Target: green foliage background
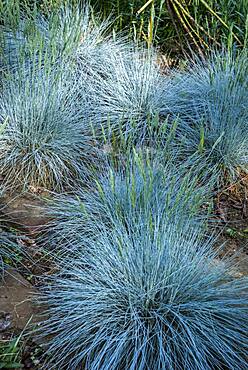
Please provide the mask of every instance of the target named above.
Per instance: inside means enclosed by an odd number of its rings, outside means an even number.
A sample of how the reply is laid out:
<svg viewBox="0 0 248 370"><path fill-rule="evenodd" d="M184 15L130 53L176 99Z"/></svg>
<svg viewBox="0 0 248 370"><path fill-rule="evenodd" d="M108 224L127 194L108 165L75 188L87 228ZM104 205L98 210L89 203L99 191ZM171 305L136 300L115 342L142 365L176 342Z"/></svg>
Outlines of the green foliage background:
<svg viewBox="0 0 248 370"><path fill-rule="evenodd" d="M191 48L201 50L207 49L212 46L218 46L235 42L238 46L243 47L247 41L248 15L248 0L221 0L217 2L212 0L155 0L147 2L143 0L132 1L108 0L100 2L95 0L91 0L92 5L106 16L112 12L115 19L114 25L116 30L126 29L131 36L144 40L149 43L152 39L155 44L160 46L164 51L185 53ZM143 11L142 8L145 4L147 5Z"/></svg>
<svg viewBox="0 0 248 370"><path fill-rule="evenodd" d="M90 4L93 6L97 13L100 12L103 17L111 17L113 30L117 33L121 31L133 39L147 43L149 45L152 43L161 48L164 52L173 54L186 54L192 49L200 52L211 48L235 43L239 47L246 47L248 32L248 0L221 0L217 1L211 0L127 0L89 0ZM20 10L30 11L30 9L41 8L45 13L48 12L64 3L68 3L72 4L79 1L83 4L84 0L39 0L35 1L31 0L0 0L0 8L2 21L6 21L10 13L17 17Z"/></svg>

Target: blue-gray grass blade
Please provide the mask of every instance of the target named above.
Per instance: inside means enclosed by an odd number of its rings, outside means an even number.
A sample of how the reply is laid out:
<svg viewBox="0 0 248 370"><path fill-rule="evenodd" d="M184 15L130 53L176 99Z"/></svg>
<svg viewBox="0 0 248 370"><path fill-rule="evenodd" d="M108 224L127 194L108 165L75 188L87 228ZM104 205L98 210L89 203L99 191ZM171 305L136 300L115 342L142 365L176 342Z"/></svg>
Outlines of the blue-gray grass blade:
<svg viewBox="0 0 248 370"><path fill-rule="evenodd" d="M156 233L151 233L148 225L140 222L134 232L130 234L123 227L110 233L106 229L92 244L92 253L87 255L80 253L73 258L66 258L62 269L58 275L50 278L41 300L47 308L46 319L42 320L38 332L46 344L44 345L48 359L47 368L103 370L137 369L142 370L155 369L213 370L225 367L232 370L247 368L247 352L248 346L247 329L248 325L247 278L233 277L228 261L219 263L213 250L214 238L203 239L199 238L198 232L186 227L178 229L174 223L166 223L161 219L157 224Z"/></svg>

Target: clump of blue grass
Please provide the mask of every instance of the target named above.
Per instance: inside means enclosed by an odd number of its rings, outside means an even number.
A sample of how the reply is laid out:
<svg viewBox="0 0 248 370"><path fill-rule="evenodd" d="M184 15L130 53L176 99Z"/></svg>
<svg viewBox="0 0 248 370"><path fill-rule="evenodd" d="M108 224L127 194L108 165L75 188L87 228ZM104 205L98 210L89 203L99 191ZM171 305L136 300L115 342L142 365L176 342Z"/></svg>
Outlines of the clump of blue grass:
<svg viewBox="0 0 248 370"><path fill-rule="evenodd" d="M198 186L198 178L181 172L180 168L176 168L171 162L165 164L157 158L150 160L149 155L134 151L133 155L127 160L125 168L117 168L111 163L107 164L104 170L95 179L95 184L90 189L79 188L72 197L64 194L53 197L47 204L47 215L51 220L46 226L41 240L45 237L46 245L62 252L69 253L82 247L89 237L97 238L102 233L102 229L107 227L111 230L123 225L134 230L140 217L146 217L147 222L152 226L155 218L169 218L175 221L178 225L190 219L193 227L202 221L207 219L207 209L210 205L206 188Z"/></svg>
<svg viewBox="0 0 248 370"><path fill-rule="evenodd" d="M204 162L204 172L216 178L216 183L220 184L227 179L231 181L238 177L241 171L247 171L248 159L248 111L246 102L248 97L248 80L246 60L246 52L237 55L233 53L213 53L208 60L202 61L198 60L186 71L177 74L174 78L176 85L176 97L175 105L172 109L172 114L180 116L180 122L177 128L177 135L181 141L181 157L186 158L190 157L189 164L198 163L200 168Z"/></svg>
<svg viewBox="0 0 248 370"><path fill-rule="evenodd" d="M34 58L39 67L56 66L63 62L71 63L75 67L82 69L90 73L91 69L97 70L98 66L104 64L108 64L108 58L113 53L118 53L124 47L125 43L119 42L115 42L112 37L107 35L110 24L109 20L102 22L94 15L90 6L86 3L81 7L78 1L78 4L65 4L45 16L38 12L31 17L26 17L22 14L17 30L7 26L2 26L3 40L4 44L3 61L3 66L9 70L16 70L20 62L24 61L28 65Z"/></svg>
<svg viewBox="0 0 248 370"><path fill-rule="evenodd" d="M178 164L177 143L175 139L177 132L177 121L176 119L172 121L169 117L163 118L157 114L152 117L147 117L146 125L144 126L142 136L139 135L140 131L138 128L139 124L137 120L130 118L130 123L127 130L124 123L122 127L123 122L119 122L119 127L113 124L112 126L108 120L107 126L92 124L94 135L101 145L103 152L109 160L116 164L116 168L121 164L126 163L133 154L133 149L139 153L148 153L151 160L160 158L165 163L169 162Z"/></svg>
<svg viewBox="0 0 248 370"><path fill-rule="evenodd" d="M97 78L93 76L94 83L89 80L92 97L92 108L91 110L92 122L101 123L105 129L109 127L113 133L118 133L120 126L127 133L136 131L136 136L140 142L144 140L154 117L167 116L172 99L171 80L166 76L162 75L158 64L156 60L156 53L152 50L140 50L134 49L124 54L115 54L109 60L109 64L100 66Z"/></svg>
<svg viewBox="0 0 248 370"><path fill-rule="evenodd" d="M87 118L86 101L78 98L77 81L62 65L60 70L47 72L36 70L33 66L28 68L20 66L19 71L4 83L0 97L0 122L7 121L6 127L0 138L0 166L5 185L9 185L13 188L20 187L26 190L31 186L61 191L65 188L83 180L89 175L96 151L93 140L91 126Z"/></svg>
<svg viewBox="0 0 248 370"><path fill-rule="evenodd" d="M206 240L199 237L198 230L185 223L183 228L175 227L175 223L158 217L152 231L146 220L141 218L135 230L131 234L123 227L111 232L102 228L102 234L92 242L92 254L79 254L71 259L67 257L61 271L50 279L42 299L48 309L38 331L43 338L48 358L47 368L51 369L128 370L173 369L196 370L228 369L232 370L248 368L247 358L248 340L247 335L248 323L247 278L236 278L231 275L229 263L218 263L213 248L214 239L210 238Z"/></svg>

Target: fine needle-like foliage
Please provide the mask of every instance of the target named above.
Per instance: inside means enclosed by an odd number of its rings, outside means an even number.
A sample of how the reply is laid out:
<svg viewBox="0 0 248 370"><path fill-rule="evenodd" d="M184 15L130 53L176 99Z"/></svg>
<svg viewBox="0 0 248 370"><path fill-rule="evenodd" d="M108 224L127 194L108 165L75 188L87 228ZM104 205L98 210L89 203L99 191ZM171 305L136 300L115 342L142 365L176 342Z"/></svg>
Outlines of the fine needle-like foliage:
<svg viewBox="0 0 248 370"><path fill-rule="evenodd" d="M88 237L97 238L102 232L102 228L107 227L111 230L126 226L134 231L140 217L146 217L147 222L152 226L157 214L161 219L170 218L180 224L186 220L191 220L192 225L197 225L201 219L205 218L201 208L204 204L206 214L208 205L208 192L205 188L197 186L197 178L193 178L190 173L183 177L180 168L176 168L170 163L163 165L157 158L150 161L148 155L142 155L136 152L127 160L126 168L117 169L111 164L107 165L103 174L95 178L95 187L89 189L81 188L76 191L74 196L59 195L48 201L47 206L47 214L52 220L45 226L44 235L40 238L44 243L44 236L47 245L62 252L69 253L88 244Z"/></svg>
<svg viewBox="0 0 248 370"><path fill-rule="evenodd" d="M214 242L211 238L205 241L198 237L198 231L185 222L183 227L178 228L175 222L166 221L158 216L152 228L148 225L146 217L140 219L136 226L136 230L132 232L132 223L129 231L122 227L110 232L106 229L92 242L90 255L78 254L74 259L66 258L62 271L50 279L47 287L44 292L43 301L47 308L46 319L40 323L39 331L43 337L48 358L47 369L128 370L173 370L180 369L184 370L247 369L248 330L247 279L233 277L230 272L230 267L215 260L215 255L211 250Z"/></svg>
<svg viewBox="0 0 248 370"><path fill-rule="evenodd" d="M232 53L213 53L207 61L198 60L186 71L176 74L175 79L176 89L175 93L176 99L172 112L180 117L181 121L178 125L177 134L181 141L181 157L184 162L190 157L189 164L196 162L198 169L202 168L206 176L213 177L218 184L226 180L232 180L237 177L240 170L247 171L248 157L248 114L247 103L248 95L247 52L236 55Z"/></svg>
<svg viewBox="0 0 248 370"><path fill-rule="evenodd" d="M162 75L156 60L156 53L151 50L147 51L134 49L124 54L113 54L109 60L109 64L100 66L99 67L97 76L93 76L93 81L89 80L92 102L91 115L93 123L101 123L104 128L109 128L117 134L121 126L124 132L136 131L136 138L141 142L145 139L149 130L149 126L155 116L167 116L170 105L175 103L173 100L173 91L171 88L171 80L166 76Z"/></svg>
<svg viewBox="0 0 248 370"><path fill-rule="evenodd" d="M35 60L38 65L45 68L52 65L56 66L63 62L71 63L75 67L79 67L88 73L93 69L97 71L99 65L108 64L108 59L111 54L120 52L121 48L125 48L125 43L115 42L111 37L107 36L107 31L109 27L109 20L102 22L95 16L87 3L82 6L79 1L77 5L68 3L51 12L45 16L41 13L37 11L28 16L28 13L22 15L18 25L14 28L7 25L1 26L3 47L2 63L2 69L15 70L18 68L20 62L24 61L28 66L31 61Z"/></svg>
<svg viewBox="0 0 248 370"><path fill-rule="evenodd" d="M8 120L4 131L0 137L0 167L5 184L13 187L20 187L26 190L29 186L42 187L46 189L63 190L65 186L74 184L86 178L93 160L96 154L92 137L90 124L87 118L87 103L78 97L77 86L75 78L61 66L60 70L47 72L37 70L33 68L20 67L19 71L10 79L5 81L0 97L0 122Z"/></svg>
<svg viewBox="0 0 248 370"><path fill-rule="evenodd" d="M127 0L90 0L90 3L105 15L112 13L115 19L114 25L116 30L120 30L127 29L131 37L146 42L149 47L152 43L159 46L162 51L176 57L187 54L192 52L192 48L198 52L205 51L214 46L216 47L222 44L229 45L232 40L239 46L247 46L247 24L248 4L246 0L232 1L234 0L192 0L188 1L182 0L137 0L133 1Z"/></svg>
<svg viewBox="0 0 248 370"><path fill-rule="evenodd" d="M0 234L0 281L3 276L4 270L7 265L11 263L11 264L18 259L18 254L21 255L21 249L19 244L15 235L7 230L3 225L1 225Z"/></svg>

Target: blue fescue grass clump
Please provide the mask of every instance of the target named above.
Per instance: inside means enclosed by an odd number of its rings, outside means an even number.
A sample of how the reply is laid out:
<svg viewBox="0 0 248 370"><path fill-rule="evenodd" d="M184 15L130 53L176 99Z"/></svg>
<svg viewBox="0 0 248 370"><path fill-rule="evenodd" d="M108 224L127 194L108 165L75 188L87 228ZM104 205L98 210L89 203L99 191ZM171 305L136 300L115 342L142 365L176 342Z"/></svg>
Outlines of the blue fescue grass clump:
<svg viewBox="0 0 248 370"><path fill-rule="evenodd" d="M88 176L91 164L96 154L94 147L91 126L87 118L87 103L82 98L78 99L77 82L73 75L61 65L60 70L46 72L38 70L32 66L28 69L24 66L20 66L19 70L9 79L5 81L0 97L0 121L7 122L5 129L0 138L0 161L1 173L4 178L4 183L13 187L20 187L26 191L30 186L61 191L66 187L81 181Z"/></svg>
<svg viewBox="0 0 248 370"><path fill-rule="evenodd" d="M68 3L64 4L53 10L45 16L38 11L28 12L21 14L18 24L15 27L7 25L1 25L3 49L2 63L2 69L12 71L17 69L20 62L25 62L28 66L34 59L39 67L56 66L63 62L71 63L75 67L82 69L89 74L93 70L97 71L99 65L108 64L108 58L114 53L118 53L126 43L115 42L112 37L108 36L107 32L110 25L108 20L101 22L97 16L95 16L89 4L80 5L79 1L72 4Z"/></svg>
<svg viewBox="0 0 248 370"><path fill-rule="evenodd" d="M96 237L102 232L102 228L109 227L111 230L123 225L134 230L137 222L141 216L145 216L151 227L158 213L161 218L169 218L178 224L185 222L185 218L191 220L192 224L198 224L202 219L206 219L207 209L210 208L208 189L198 186L198 179L189 173L185 175L180 168L176 168L171 162L165 164L157 157L151 159L148 153L139 153L135 151L126 160L125 167L117 168L111 163L107 164L101 174L92 182L93 186L90 190L83 187L77 189L72 197L64 194L53 197L47 204L47 216L52 219L45 227L45 234L46 244L59 250L71 253L81 247L83 240L86 245L88 236Z"/></svg>
<svg viewBox="0 0 248 370"><path fill-rule="evenodd" d="M173 97L173 92L171 88L171 80L166 76L162 75L156 59L157 57L155 52L151 50L145 50L134 48L128 51L124 54L113 54L107 65L99 65L98 74L93 80L89 80L92 99L92 107L91 112L92 122L101 123L105 129L110 127L113 132L118 133L120 126L127 133L136 132L136 138L141 142L146 138L149 127L155 117L167 117L170 105L174 104Z"/></svg>
<svg viewBox="0 0 248 370"><path fill-rule="evenodd" d="M149 51L135 46L123 37L113 37L109 35L110 21L100 22L88 4L75 6L66 4L53 11L46 17L38 12L27 17L20 17L20 21L15 28L3 24L2 31L4 44L2 62L2 70L11 74L19 68L20 63L24 63L28 69L30 64L35 63L39 69L55 69L62 63L66 63L68 68L72 68L78 79L78 83L83 85L81 94L84 95L85 77L89 96L90 118L97 134L101 134L100 126L114 134L118 134L121 126L128 135L136 131L136 140L142 141L147 138L148 132L152 125L153 118L157 116L164 118L168 113L170 104L174 104L173 92L170 79L162 75L157 60L157 54L150 47Z"/></svg>
<svg viewBox="0 0 248 370"><path fill-rule="evenodd" d="M181 142L181 159L190 157L189 164L196 163L198 168L203 167L203 172L209 176L213 176L217 183L237 178L241 171L247 171L248 160L248 129L248 116L247 101L248 95L247 52L239 53L214 53L205 61L198 60L186 71L176 74L174 78L176 86L175 95L177 96L175 104L172 108L173 114L179 116L181 120L177 128L177 134Z"/></svg>
<svg viewBox="0 0 248 370"><path fill-rule="evenodd" d="M122 227L110 232L105 229L92 243L92 254L78 254L74 259L66 258L63 267L57 276L53 276L44 292L43 300L48 309L39 329L46 342L46 353L49 357L47 367L51 369L128 370L173 369L196 370L228 369L232 370L248 368L247 358L248 340L247 336L248 322L247 279L232 277L229 264L218 262L212 248L214 242L211 238L204 240L199 237L197 229L192 229L191 225L185 221L184 226L179 228L173 223L158 216L151 231L146 218L141 217L133 232Z"/></svg>

